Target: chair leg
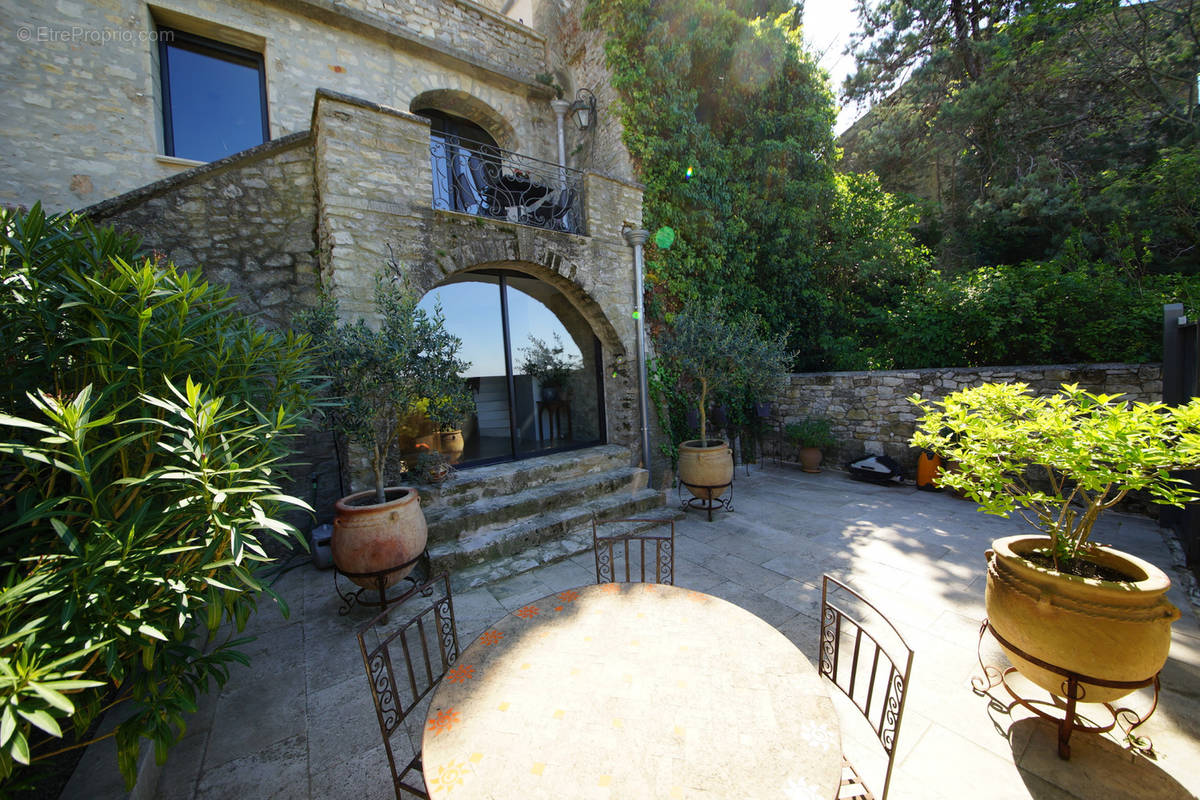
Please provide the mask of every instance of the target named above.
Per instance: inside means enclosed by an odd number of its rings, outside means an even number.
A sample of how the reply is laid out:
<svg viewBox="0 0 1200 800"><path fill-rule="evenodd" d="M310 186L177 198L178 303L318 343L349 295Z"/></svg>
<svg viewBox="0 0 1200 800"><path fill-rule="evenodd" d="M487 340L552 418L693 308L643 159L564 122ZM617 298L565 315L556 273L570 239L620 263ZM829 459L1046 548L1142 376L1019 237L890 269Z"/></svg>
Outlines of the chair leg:
<svg viewBox="0 0 1200 800"><path fill-rule="evenodd" d="M858 798L862 800L875 800L874 796L867 787L851 762L843 756L841 785L837 796L839 800L847 798Z"/></svg>
<svg viewBox="0 0 1200 800"><path fill-rule="evenodd" d="M424 778L423 767L420 752L400 771L395 780L395 785L397 800L404 800L401 789L423 800L430 800L424 785ZM422 787L418 787L405 782L408 775L414 772L421 776Z"/></svg>

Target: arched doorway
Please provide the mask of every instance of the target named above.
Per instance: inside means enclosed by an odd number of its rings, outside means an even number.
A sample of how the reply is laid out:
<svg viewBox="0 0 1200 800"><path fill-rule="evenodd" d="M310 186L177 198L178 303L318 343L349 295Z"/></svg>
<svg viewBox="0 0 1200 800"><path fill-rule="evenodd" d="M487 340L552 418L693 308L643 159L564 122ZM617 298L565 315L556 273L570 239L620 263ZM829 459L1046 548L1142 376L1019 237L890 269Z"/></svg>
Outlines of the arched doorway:
<svg viewBox="0 0 1200 800"><path fill-rule="evenodd" d="M441 306L446 329L463 340L462 358L471 363L464 376L476 400L476 412L462 423L463 449L459 465L490 463L604 443L605 435L600 343L586 320L556 287L514 270L494 269L462 272L427 293L420 302L424 309Z"/></svg>

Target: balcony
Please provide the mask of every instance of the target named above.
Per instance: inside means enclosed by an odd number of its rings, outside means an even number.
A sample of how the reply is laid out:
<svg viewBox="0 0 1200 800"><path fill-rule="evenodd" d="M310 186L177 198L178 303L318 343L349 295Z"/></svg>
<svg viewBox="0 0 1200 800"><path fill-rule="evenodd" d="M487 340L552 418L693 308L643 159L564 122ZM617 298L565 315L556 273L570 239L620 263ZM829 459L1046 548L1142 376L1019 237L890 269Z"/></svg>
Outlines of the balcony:
<svg viewBox="0 0 1200 800"><path fill-rule="evenodd" d="M434 133L430 138L430 149L433 178L433 208L458 212L550 230L581 235L586 234L583 210L583 172L461 137Z"/></svg>

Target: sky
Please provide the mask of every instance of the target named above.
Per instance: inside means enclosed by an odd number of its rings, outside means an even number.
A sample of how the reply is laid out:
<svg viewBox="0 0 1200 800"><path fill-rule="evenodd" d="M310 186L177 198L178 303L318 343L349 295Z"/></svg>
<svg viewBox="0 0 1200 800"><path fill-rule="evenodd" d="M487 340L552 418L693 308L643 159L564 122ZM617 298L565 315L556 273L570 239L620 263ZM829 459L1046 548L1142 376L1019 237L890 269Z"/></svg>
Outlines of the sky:
<svg viewBox="0 0 1200 800"><path fill-rule="evenodd" d="M854 61L853 57L842 54L852 33L858 28L857 16L854 12L854 0L806 0L803 21L805 38L809 47L829 74L836 98L843 80L853 69ZM840 110L834 133L839 135L867 110L865 106L861 111L852 104Z"/></svg>

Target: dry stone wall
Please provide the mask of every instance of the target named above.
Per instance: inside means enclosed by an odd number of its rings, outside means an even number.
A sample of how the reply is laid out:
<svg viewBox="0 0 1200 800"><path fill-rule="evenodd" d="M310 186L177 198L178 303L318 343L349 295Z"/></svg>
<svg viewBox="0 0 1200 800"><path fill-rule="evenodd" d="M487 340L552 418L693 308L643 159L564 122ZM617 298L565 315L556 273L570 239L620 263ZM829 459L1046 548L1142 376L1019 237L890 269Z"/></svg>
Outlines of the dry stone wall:
<svg viewBox="0 0 1200 800"><path fill-rule="evenodd" d="M530 28L478 4L463 0L344 0L340 5L361 9L403 29L464 53L471 53L519 74L545 62L544 39Z"/></svg>
<svg viewBox="0 0 1200 800"><path fill-rule="evenodd" d="M82 208L194 167L197 162L165 157L162 133L163 100L157 65L159 24L169 24L199 35L263 52L271 138L277 138L310 129L314 91L322 86L406 110L414 97L432 91L465 92L513 126L510 147L542 159L555 158L554 116L547 102L553 93L534 79L545 67L545 40L533 30L465 0L260 0L216 4L207 0L171 0L169 13L150 8L143 0L81 0L53 3L0 0L0 16L10 27L0 41L0 61L6 68L0 87L0 202L29 205L38 200L52 210Z"/></svg>
<svg viewBox="0 0 1200 800"><path fill-rule="evenodd" d="M917 454L907 443L915 428L917 409L906 399L915 394L937 400L956 390L989 382L1025 382L1038 394L1051 394L1065 383L1076 383L1091 392L1126 395L1131 401L1160 401L1162 389L1161 368L1158 364L1105 364L932 369L913 371L838 372L793 374L776 402L776 414L785 424L811 416L829 418L837 445L824 454L827 462L837 466L867 454L887 454L910 470L914 468Z"/></svg>
<svg viewBox="0 0 1200 800"><path fill-rule="evenodd" d="M310 305L317 295L318 269L315 229L316 206L311 139L306 133L275 141L187 175L167 179L84 211L95 221L138 233L148 247L160 252L181 268L201 267L210 281L228 286L239 299L239 308L275 326L285 326L296 309Z"/></svg>

